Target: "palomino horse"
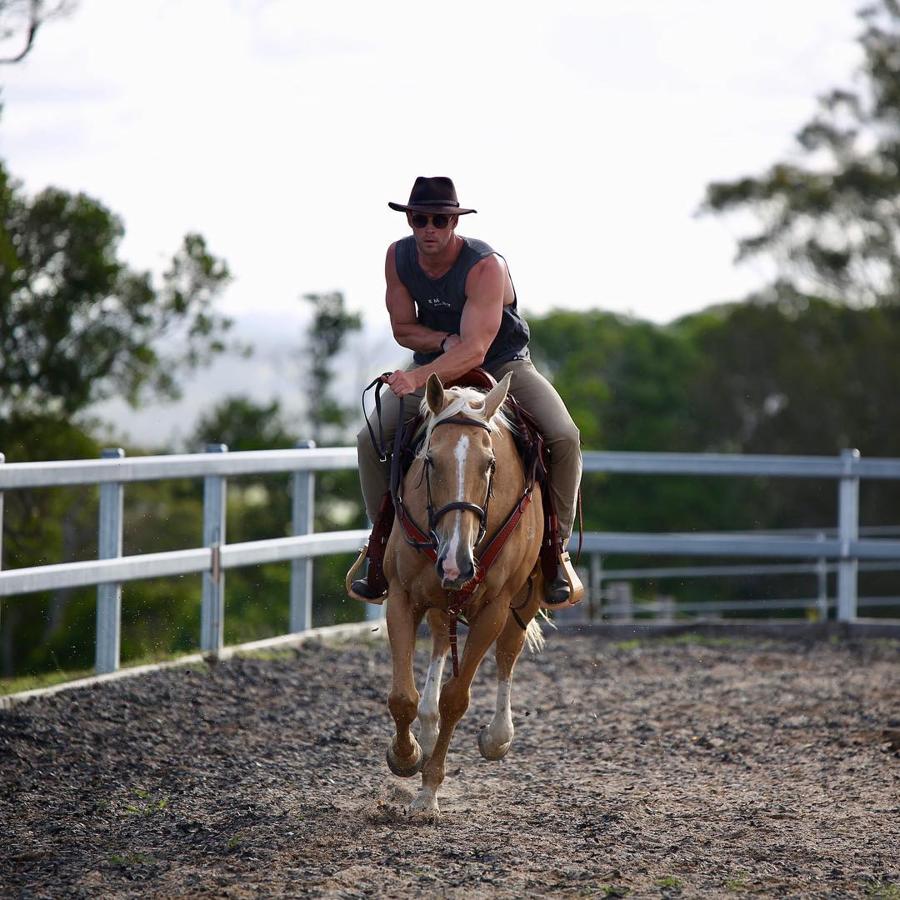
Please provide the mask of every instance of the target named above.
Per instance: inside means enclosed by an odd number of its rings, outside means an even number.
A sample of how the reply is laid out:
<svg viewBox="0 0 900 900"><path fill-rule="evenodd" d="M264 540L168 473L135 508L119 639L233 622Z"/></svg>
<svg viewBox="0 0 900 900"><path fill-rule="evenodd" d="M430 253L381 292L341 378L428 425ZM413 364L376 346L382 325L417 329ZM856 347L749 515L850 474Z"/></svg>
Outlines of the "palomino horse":
<svg viewBox="0 0 900 900"><path fill-rule="evenodd" d="M397 730L386 754L389 768L400 777L422 772L422 787L410 806L410 813L438 814L437 791L444 778L445 759L454 730L469 705L471 683L484 655L496 640L497 702L494 718L478 737L482 756L495 760L504 757L514 736L509 697L513 669L526 640L537 649L544 641L536 617L543 593L538 556L543 535L543 517L539 486L528 498L525 472L502 407L509 389L510 374L486 394L473 388L444 389L438 376L430 376L421 410L427 415L423 444L404 480L401 503L412 521L426 524L430 537L431 558L409 543L399 513L386 547L384 569L389 584L386 616L393 661L393 683L388 702ZM475 545L501 528L519 504L525 509L487 573L464 607L470 629L456 674L441 688L444 664L450 645L454 598L476 575ZM413 660L417 628L426 612L434 641L431 660L421 698L414 683ZM412 734L411 726L418 714L421 728L418 742Z"/></svg>

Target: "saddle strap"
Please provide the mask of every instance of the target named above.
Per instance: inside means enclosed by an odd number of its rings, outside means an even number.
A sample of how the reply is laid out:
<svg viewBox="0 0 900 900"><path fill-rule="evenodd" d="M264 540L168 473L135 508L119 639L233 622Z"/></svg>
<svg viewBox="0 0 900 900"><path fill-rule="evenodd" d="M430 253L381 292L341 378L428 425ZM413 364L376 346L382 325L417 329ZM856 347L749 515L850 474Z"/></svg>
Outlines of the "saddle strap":
<svg viewBox="0 0 900 900"><path fill-rule="evenodd" d="M579 528L579 538L575 561L576 567L581 559L584 539L584 521L583 508L582 491L579 484L577 496L577 504Z"/></svg>

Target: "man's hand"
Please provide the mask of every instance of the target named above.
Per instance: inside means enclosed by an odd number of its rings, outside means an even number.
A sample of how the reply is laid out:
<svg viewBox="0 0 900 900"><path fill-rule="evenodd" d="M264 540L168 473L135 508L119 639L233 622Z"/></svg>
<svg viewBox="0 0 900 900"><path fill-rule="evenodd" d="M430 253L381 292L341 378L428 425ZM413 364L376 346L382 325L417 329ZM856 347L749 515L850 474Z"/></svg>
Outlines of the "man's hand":
<svg viewBox="0 0 900 900"><path fill-rule="evenodd" d="M450 333L443 342L443 350L445 353L461 343L461 338L459 334L454 334Z"/></svg>
<svg viewBox="0 0 900 900"><path fill-rule="evenodd" d="M387 382L394 394L401 398L416 391L419 386L413 376L413 372L406 372L401 370L397 370L387 377Z"/></svg>

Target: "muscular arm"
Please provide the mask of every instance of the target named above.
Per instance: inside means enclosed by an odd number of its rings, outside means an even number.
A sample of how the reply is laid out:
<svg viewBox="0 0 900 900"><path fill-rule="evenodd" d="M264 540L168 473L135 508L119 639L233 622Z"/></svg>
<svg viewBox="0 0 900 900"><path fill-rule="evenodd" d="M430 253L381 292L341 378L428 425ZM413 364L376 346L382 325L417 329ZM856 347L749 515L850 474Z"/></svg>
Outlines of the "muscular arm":
<svg viewBox="0 0 900 900"><path fill-rule="evenodd" d="M407 289L398 276L395 259L395 246L393 243L388 249L385 266L386 288L386 303L395 340L402 346L414 351L425 352L433 352L441 350L441 341L448 336L446 332L433 330L417 323L415 304Z"/></svg>
<svg viewBox="0 0 900 900"><path fill-rule="evenodd" d="M466 301L462 313L459 338L450 340L445 344L446 352L432 362L415 370L423 386L433 371L444 381L456 378L482 363L499 329L502 319L504 291L507 277L505 266L497 256L491 255L478 262L470 271L466 283Z"/></svg>
<svg viewBox="0 0 900 900"><path fill-rule="evenodd" d="M489 256L479 262L471 269L466 282L466 301L461 320L460 335L445 342L446 351L432 362L405 372L396 372L388 379L392 389L399 397L424 386L430 374L435 373L444 381L449 381L482 364L486 354L498 331L502 318L504 292L507 276L505 265L497 256Z"/></svg>

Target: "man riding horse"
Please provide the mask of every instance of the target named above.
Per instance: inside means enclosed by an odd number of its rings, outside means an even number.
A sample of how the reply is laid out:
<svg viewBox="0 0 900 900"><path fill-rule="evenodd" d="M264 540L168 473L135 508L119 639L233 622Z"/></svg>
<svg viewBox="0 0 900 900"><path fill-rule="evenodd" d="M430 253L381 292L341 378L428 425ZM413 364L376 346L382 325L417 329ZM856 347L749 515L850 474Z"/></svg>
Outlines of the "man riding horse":
<svg viewBox="0 0 900 900"><path fill-rule="evenodd" d="M528 349L529 329L517 310L517 297L505 260L485 242L456 234L458 217L477 211L460 207L453 182L447 177L417 177L407 204L389 203L390 208L405 213L413 234L389 245L386 260L386 303L395 339L402 346L414 351L414 366L393 372L387 379L391 392L380 411L385 447L389 445L405 397L414 399L403 404L404 420L417 414L429 376L434 372L445 384L481 366L498 381L511 372L511 392L522 408L535 420L549 449L551 492L559 522L561 545L564 549L573 529L582 468L579 431L554 387L533 367ZM361 486L369 519L376 524L389 482L389 467L374 446L368 425L359 432L357 444ZM560 565L556 578L547 583L546 605L564 605L572 599L570 582ZM380 604L386 588L375 579L363 577L352 583L351 595ZM369 543L369 559L384 549Z"/></svg>

